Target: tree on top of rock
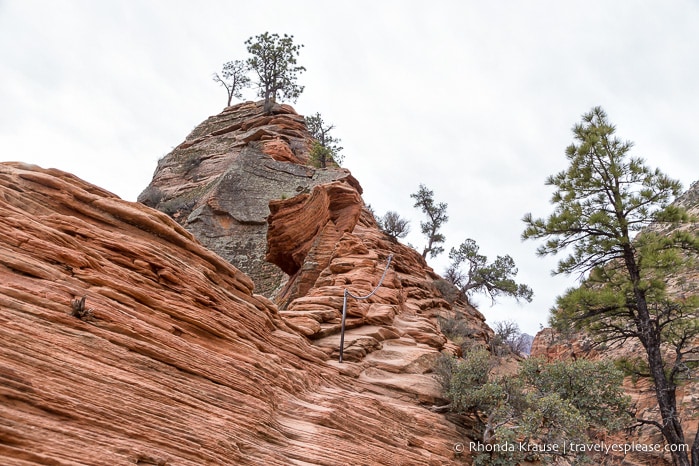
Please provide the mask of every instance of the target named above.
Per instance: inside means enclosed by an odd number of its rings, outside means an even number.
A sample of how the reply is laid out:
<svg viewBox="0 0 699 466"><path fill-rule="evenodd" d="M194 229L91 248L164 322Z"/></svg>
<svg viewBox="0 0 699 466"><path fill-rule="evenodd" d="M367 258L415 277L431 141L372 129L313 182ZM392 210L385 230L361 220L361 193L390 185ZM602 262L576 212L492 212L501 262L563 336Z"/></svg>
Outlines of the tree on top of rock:
<svg viewBox="0 0 699 466"><path fill-rule="evenodd" d="M270 113L273 104L280 95L294 102L303 91L304 87L296 84L298 74L306 70L303 66L297 66L296 58L299 54L300 48L304 46L294 44L292 35L284 34L282 38L277 34L265 33L250 38L245 42L248 52L253 56L248 58L246 63L257 76L258 93L264 100L264 107L265 113Z"/></svg>
<svg viewBox="0 0 699 466"><path fill-rule="evenodd" d="M321 168L326 168L328 162L333 162L339 166L345 157L339 152L344 148L339 145L340 139L336 138L331 135L331 131L336 127L332 124L327 124L319 113L305 118L306 124L310 133L316 141L311 151L311 163Z"/></svg>
<svg viewBox="0 0 699 466"><path fill-rule="evenodd" d="M226 89L228 97L227 106L231 105L233 96L241 100L242 96L241 90L249 86L250 79L247 75L249 69L246 63L240 60L236 60L224 63L221 75L214 73L213 80L218 83Z"/></svg>

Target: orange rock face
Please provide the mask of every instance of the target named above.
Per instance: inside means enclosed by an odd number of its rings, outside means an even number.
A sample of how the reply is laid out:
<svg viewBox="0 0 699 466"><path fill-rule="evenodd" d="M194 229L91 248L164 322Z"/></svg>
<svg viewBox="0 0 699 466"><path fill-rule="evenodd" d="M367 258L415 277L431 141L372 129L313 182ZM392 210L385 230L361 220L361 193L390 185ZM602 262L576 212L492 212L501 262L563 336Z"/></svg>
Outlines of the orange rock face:
<svg viewBox="0 0 699 466"><path fill-rule="evenodd" d="M390 285L372 302L353 305L352 314L362 321L348 337L357 353L365 347L368 361L343 365L326 360L334 345L312 341L295 329L307 326L289 324L270 300L253 293L253 282L231 264L203 247L192 235L166 215L142 205L126 202L67 173L18 164L0 164L0 465L62 464L221 465L381 464L436 465L469 463L468 455L454 456L453 445L466 440L463 430L419 403L435 400L427 368L441 342L430 316L437 308L423 293L431 276L414 274L420 260L377 234L359 235L371 226L362 215L350 234L342 220L328 217L344 236L308 294L296 298L297 318L311 318L332 338L327 319L336 317L339 281L360 293L374 286L388 250L396 252L396 263L386 280Z"/></svg>
<svg viewBox="0 0 699 466"><path fill-rule="evenodd" d="M250 103L230 107L198 126L182 144L160 162L152 183L138 199L169 214L212 250L246 272L254 281L256 290L276 303L285 322L323 351L327 358L334 360L339 356L342 305L345 288L357 296L369 293L379 282L389 255L393 255L393 261L381 288L369 300L348 300L347 332L344 351L354 367L342 369L357 378L368 378L382 386L390 385L409 398L440 403L440 388L431 373L431 365L442 350L453 353L460 351L440 332L438 316L460 313L467 317L474 340L487 344L492 334L478 310L466 305L451 306L442 296L436 285L440 279L415 251L391 240L380 231L372 215L365 209L360 185L347 170L338 168L319 169L306 165L311 139L303 118L287 106L274 107L273 115L263 115L261 103ZM172 203L179 199L187 199L181 209L173 212ZM384 374L387 359L392 359L393 375Z"/></svg>
<svg viewBox="0 0 699 466"><path fill-rule="evenodd" d="M335 182L314 187L311 193L296 196L287 201L271 201L268 234L268 245L266 259L277 265L287 274L292 275L299 271L315 242L322 241L329 242L331 251L344 233L351 232L356 224L362 207L361 195L355 188L343 182Z"/></svg>
<svg viewBox="0 0 699 466"><path fill-rule="evenodd" d="M345 183L336 182L316 187L311 194L272 203L268 234L269 250L268 258L292 275L277 299L283 309L279 312L289 325L305 335L333 361L339 357L341 337L341 320L345 289L355 296L366 296L376 289L375 294L364 300L347 297L347 328L344 339L342 371L381 389L376 392L429 404L441 404L440 386L430 372L441 351L457 352L456 346L449 343L439 326L438 317L460 312L471 325L474 340L487 344L493 334L478 311L467 306L452 306L442 297L436 286L438 277L416 251L392 240L379 230L373 217L363 206L357 192ZM381 287L377 287L385 273Z"/></svg>
<svg viewBox="0 0 699 466"><path fill-rule="evenodd" d="M287 276L280 268L265 259L267 244L267 217L270 213L269 204L271 200L291 198L304 193L310 193L314 186L340 180L356 187L361 194L361 188L347 170L336 168L320 170L307 165L311 136L306 128L304 118L287 105L274 105L271 115L264 115L261 102L246 102L228 108L198 125L186 139L159 162L152 181L139 197L139 201L164 212L193 234L204 246L215 252L252 278L258 293L270 297L284 284Z"/></svg>

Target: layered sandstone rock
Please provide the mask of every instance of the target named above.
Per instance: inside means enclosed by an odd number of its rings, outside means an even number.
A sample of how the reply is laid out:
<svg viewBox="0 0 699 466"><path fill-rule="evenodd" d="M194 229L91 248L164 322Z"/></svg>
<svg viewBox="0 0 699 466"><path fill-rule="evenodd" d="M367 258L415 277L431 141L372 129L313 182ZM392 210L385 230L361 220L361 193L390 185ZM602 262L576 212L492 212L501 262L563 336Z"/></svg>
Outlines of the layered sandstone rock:
<svg viewBox="0 0 699 466"><path fill-rule="evenodd" d="M275 265L265 260L268 207L270 200L291 198L301 193L309 193L314 186L338 180L353 187L361 194L361 188L348 171L339 168L317 169L306 165L311 139L302 117L287 105L274 105L271 115L264 115L261 103L247 102L227 108L221 113L211 117L195 128L185 140L159 162L152 181L139 197L139 201L166 213L192 233L205 246L230 262L253 279L257 292L269 297L283 285L287 275Z"/></svg>
<svg viewBox="0 0 699 466"><path fill-rule="evenodd" d="M320 223L309 223L300 228L283 220L299 210L296 200L280 201L272 207L269 237L271 258L281 264L296 259L303 263L292 275L280 299L286 304L280 313L290 325L306 335L333 361L338 360L341 338L341 319L345 289L355 296L366 296L376 289L376 293L364 301L347 297L347 329L344 340L342 371L370 383L377 393L386 393L386 389L400 392L393 395L433 404L440 403L440 387L431 372L435 361L442 351L457 353L458 347L450 343L440 330L438 317L459 313L470 324L473 341L487 345L493 333L485 324L483 316L475 309L466 305L452 305L443 299L436 286L439 279L416 251L392 240L378 229L372 215L363 209L350 231L340 222L333 221L331 213L316 216ZM299 249L292 246L304 244L306 259L300 261ZM306 201L309 209L315 210L313 193ZM313 241L305 239L309 230L318 232ZM341 218L354 218L355 209L346 207L352 213Z"/></svg>
<svg viewBox="0 0 699 466"><path fill-rule="evenodd" d="M413 274L418 259L376 234L364 240L350 237L371 226L364 212L351 234L345 231L327 269L345 272L337 277L320 273L329 290L342 280L362 291L370 288L382 267L385 251L368 248L374 242L397 254L382 301L353 306L353 314L364 321L362 338L384 341L382 349L371 354L373 365L359 376L351 364L326 363L327 353L286 323L271 300L255 294L251 279L196 241L193 235L162 213L136 203L129 203L63 172L16 164L0 164L0 411L0 465L62 464L221 465L459 464L469 462L468 454L454 456L453 443L466 441L461 429L418 403L415 392L431 401L431 387L425 385L425 369L441 342L432 337L417 345L418 335L439 335L421 318L435 311L427 291L430 274L419 280ZM401 397L395 386L407 383L403 375L415 383L412 395ZM354 277L351 270L362 262L365 274ZM397 335L379 324L391 318ZM337 307L325 302L326 311L335 315ZM77 304L85 296L84 309Z"/></svg>
<svg viewBox="0 0 699 466"><path fill-rule="evenodd" d="M379 393L392 388L393 395L428 403L440 403L440 387L430 371L441 351L456 353L459 347L449 342L439 328L438 316L460 314L469 322L474 341L487 346L492 334L479 311L465 304L453 305L444 300L436 285L440 279L418 253L383 234L361 198L362 188L347 170L337 168L319 169L306 165L311 140L302 119L288 106L276 106L272 116L262 116L262 104L245 103L228 109L203 123L179 146L159 164L152 183L138 199L168 213L207 246L250 275L258 291L279 305L280 313L290 327L304 335L332 361L339 357L342 306L345 288L356 296L368 295L379 283L389 256L393 258L382 286L369 300L348 300L343 373L370 382ZM187 198L189 203L175 211L168 207L174 200ZM192 158L200 162L189 164L182 162Z"/></svg>

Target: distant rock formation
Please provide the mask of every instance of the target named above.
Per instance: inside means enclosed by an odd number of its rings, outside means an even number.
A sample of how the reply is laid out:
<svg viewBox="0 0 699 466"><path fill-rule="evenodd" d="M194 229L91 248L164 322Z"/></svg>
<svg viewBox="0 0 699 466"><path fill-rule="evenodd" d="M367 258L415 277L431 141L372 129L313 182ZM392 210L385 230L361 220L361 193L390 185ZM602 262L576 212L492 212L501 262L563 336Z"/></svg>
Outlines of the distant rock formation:
<svg viewBox="0 0 699 466"><path fill-rule="evenodd" d="M523 355L530 355L534 338L534 336L524 333L520 337L523 344L522 351Z"/></svg>

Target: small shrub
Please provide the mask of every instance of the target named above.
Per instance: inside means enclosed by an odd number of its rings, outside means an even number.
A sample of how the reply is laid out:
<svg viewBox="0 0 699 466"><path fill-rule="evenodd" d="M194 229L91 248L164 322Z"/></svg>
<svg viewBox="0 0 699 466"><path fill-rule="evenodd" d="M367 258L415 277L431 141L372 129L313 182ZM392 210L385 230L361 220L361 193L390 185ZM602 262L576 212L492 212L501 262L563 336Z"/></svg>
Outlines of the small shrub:
<svg viewBox="0 0 699 466"><path fill-rule="evenodd" d="M150 186L139 196L138 201L147 206L155 208L161 201L164 195L162 191L158 187Z"/></svg>
<svg viewBox="0 0 699 466"><path fill-rule="evenodd" d="M538 449L538 451L493 449L474 455L473 465L501 465L520 464L526 461L538 461L544 464L552 464L560 459L562 442L590 443L589 433L595 431L599 433L615 432L628 426L632 420L628 413L629 401L622 388L623 374L609 362L595 362L583 360L548 363L540 359L528 359L521 362L517 374L497 375L494 369L498 359L483 349L475 349L464 354L462 359L444 356L437 360L434 371L442 385L451 410L468 417L474 422L472 438L483 445L490 446L519 443L537 446L558 445L556 452ZM580 464L591 459L570 450L564 453L568 464Z"/></svg>
<svg viewBox="0 0 699 466"><path fill-rule="evenodd" d="M459 301L464 300L465 297L461 291L449 281L444 279L438 279L434 281L434 286L438 289L444 299L452 305Z"/></svg>
<svg viewBox="0 0 699 466"><path fill-rule="evenodd" d="M196 168L201 164L201 158L195 152L185 158L182 164L183 173L187 173Z"/></svg>
<svg viewBox="0 0 699 466"><path fill-rule="evenodd" d="M326 168L330 165L340 166L341 158L338 154L333 152L332 149L327 147L316 141L313 143L309 159L309 163L316 168Z"/></svg>
<svg viewBox="0 0 699 466"><path fill-rule="evenodd" d="M400 238L404 238L410 232L409 221L400 217L399 214L393 211L388 211L385 215L377 220L378 225L383 232L392 238L393 241L397 241Z"/></svg>
<svg viewBox="0 0 699 466"><path fill-rule="evenodd" d="M450 339L454 343L460 346L462 353L466 353L467 351L471 350L474 345L473 336L474 332L469 325L467 320L462 317L458 312L455 316L439 317L438 320L442 333Z"/></svg>
<svg viewBox="0 0 699 466"><path fill-rule="evenodd" d="M74 299L71 303L72 310L71 315L79 319L85 321L94 318L93 309L86 309L85 306L86 296L81 297L83 298L77 299L79 298Z"/></svg>
<svg viewBox="0 0 699 466"><path fill-rule="evenodd" d="M501 356L511 352L515 354L525 354L527 351L528 343L526 335L522 334L517 323L511 320L495 322L493 329L495 332L495 336L492 342L492 346L494 354Z"/></svg>
<svg viewBox="0 0 699 466"><path fill-rule="evenodd" d="M456 367L456 363L457 359L455 357L445 354L441 354L435 362L433 369L433 372L436 376L444 392L448 390L451 385L452 376Z"/></svg>

